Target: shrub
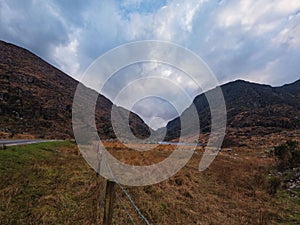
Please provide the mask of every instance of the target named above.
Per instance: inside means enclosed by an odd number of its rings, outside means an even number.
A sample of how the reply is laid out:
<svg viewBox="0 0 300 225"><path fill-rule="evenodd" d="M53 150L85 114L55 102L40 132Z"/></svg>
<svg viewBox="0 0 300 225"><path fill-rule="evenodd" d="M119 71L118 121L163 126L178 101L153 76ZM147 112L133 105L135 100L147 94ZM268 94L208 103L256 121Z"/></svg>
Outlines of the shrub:
<svg viewBox="0 0 300 225"><path fill-rule="evenodd" d="M288 141L285 143L275 147L274 152L275 155L278 159L278 170L280 171L284 171L284 170L293 168L298 167L300 166L300 152L298 148L298 142L294 141Z"/></svg>
<svg viewBox="0 0 300 225"><path fill-rule="evenodd" d="M267 188L267 192L271 195L275 195L280 187L281 185L281 178L279 177L271 177L268 182Z"/></svg>

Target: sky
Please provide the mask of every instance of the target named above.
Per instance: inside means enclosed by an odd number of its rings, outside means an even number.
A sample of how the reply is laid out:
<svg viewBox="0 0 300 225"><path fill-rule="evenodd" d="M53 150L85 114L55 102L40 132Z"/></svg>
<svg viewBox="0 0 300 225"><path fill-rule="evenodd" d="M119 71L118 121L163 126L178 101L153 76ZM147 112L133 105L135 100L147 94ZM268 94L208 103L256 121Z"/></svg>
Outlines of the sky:
<svg viewBox="0 0 300 225"><path fill-rule="evenodd" d="M86 70L93 61L108 51L120 45L136 41L149 40L157 40L166 41L180 45L192 51L201 57L215 75L220 84L233 80L240 79L277 86L300 79L300 0L294 0L210 0L164 0L160 1L144 0L91 0L87 1L79 0L50 0L46 1L32 0L0 0L0 39L9 42L13 43L28 49L76 79L80 80ZM155 63L141 63L129 66L117 72L107 85L103 94L113 100L117 92L134 80L138 76L143 78L150 76L167 77L173 81L171 86L165 81L158 84L145 79L134 87L131 96L150 88L155 93L159 93L160 98L156 97L150 97L143 99L135 104L133 111L137 112L144 120L154 128L158 128L182 112L191 102L182 102L179 93L174 106L167 101L171 96L177 95L176 85L185 90L192 99L202 91L192 83L187 75L172 66ZM128 92L124 99L131 98ZM119 104L126 107L122 100Z"/></svg>

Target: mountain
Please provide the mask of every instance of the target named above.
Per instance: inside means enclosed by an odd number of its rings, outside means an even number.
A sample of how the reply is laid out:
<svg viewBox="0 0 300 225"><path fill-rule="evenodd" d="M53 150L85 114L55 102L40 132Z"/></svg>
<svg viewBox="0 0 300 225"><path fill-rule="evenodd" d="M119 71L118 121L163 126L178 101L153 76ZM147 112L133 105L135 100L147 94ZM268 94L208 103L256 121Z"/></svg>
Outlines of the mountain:
<svg viewBox="0 0 300 225"><path fill-rule="evenodd" d="M27 50L5 42L0 41L0 132L7 132L12 135L17 134L30 134L42 138L74 138L72 126L72 107L74 95L78 82L72 78ZM97 128L100 136L107 139L115 137L111 124L111 109L113 105L111 101L99 94L96 107L95 114ZM150 131L148 127L139 116L130 112L130 128L136 136L145 137L149 135ZM118 115L121 119L129 112L123 108L118 107ZM91 96L99 93L87 88L86 90ZM88 94L83 101L88 103L90 100Z"/></svg>
<svg viewBox="0 0 300 225"><path fill-rule="evenodd" d="M72 107L74 95L78 82L72 78L27 50L5 42L0 41L0 131L12 134L31 134L37 137L50 138L74 138L72 126ZM278 87L253 83L241 80L237 80L221 86L226 104L227 110L227 120L228 134L232 129L236 133L242 133L246 135L260 135L285 130L300 129L300 80ZM95 114L97 129L100 136L106 139L115 137L111 123L111 110L113 106L112 102L103 96L90 89L86 88L88 94L83 100L87 105L91 100L93 95L98 95ZM142 138L148 136L151 131L141 118L123 108L118 107L117 116L122 122L126 114L130 113L130 127L135 135ZM202 133L207 134L210 130L210 112L208 103L203 93L195 98L193 102L197 109L200 121ZM176 139L181 134L180 118L176 118L167 124L167 135L166 140ZM191 106L183 112L182 116L188 116ZM189 133L193 135L193 121L192 120Z"/></svg>
<svg viewBox="0 0 300 225"><path fill-rule="evenodd" d="M227 130L235 129L235 132L240 132L249 135L260 135L285 130L300 129L300 80L280 87L272 87L272 86L253 83L241 80L237 80L223 85L221 87L225 100L227 111ZM210 112L208 103L204 94L201 94L195 98L193 102L197 109L201 126L201 131L204 133L209 133L210 129ZM176 139L180 134L180 116L171 121L167 125L167 135L166 140ZM181 116L188 115L192 107L187 108ZM193 135L193 130L191 129L189 134Z"/></svg>

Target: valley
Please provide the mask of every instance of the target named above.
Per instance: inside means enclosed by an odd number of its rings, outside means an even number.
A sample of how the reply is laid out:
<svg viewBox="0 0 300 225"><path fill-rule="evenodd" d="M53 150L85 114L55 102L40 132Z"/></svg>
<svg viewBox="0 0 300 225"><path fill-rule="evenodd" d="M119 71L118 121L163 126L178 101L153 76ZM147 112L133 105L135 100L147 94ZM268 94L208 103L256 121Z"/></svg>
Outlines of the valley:
<svg viewBox="0 0 300 225"><path fill-rule="evenodd" d="M171 154L177 146L183 150L192 146L197 148L186 166L170 178L160 183L149 186L133 187L125 187L145 217L153 224L279 224L300 224L300 193L298 168L291 168L281 171L277 169L282 162L274 152L277 146L283 145L288 141L300 141L300 81L277 87L238 80L220 86L224 94L228 113L226 135L221 149L213 163L204 172L199 172L198 167L210 134L210 110L204 94L197 96L194 100L201 124L201 134L195 133L191 125L190 136L198 138L198 143L189 142L189 137L185 137L186 143L177 143L181 130L179 117L167 123L167 134L165 140L149 151L135 151L134 148L146 149L154 143L130 143L133 149L127 147L117 140L110 121L110 113L113 103L104 96L99 95L95 113L98 133L104 145L112 155L123 163L134 166L148 166L161 162ZM76 146L72 125L72 100L78 82L28 51L19 47L0 41L0 139L19 139L31 141L38 139L45 141L55 139L65 141L46 143L39 143L23 146L9 146L0 152L0 224L101 224L102 218L103 184L105 180L91 169ZM119 197L115 202L113 216L113 224L130 224L132 219L138 224L144 224L121 190L117 188L116 192ZM135 136L144 138L154 131L148 127L138 115L130 112L130 127ZM121 118L129 111L120 107L117 115ZM94 96L95 91L87 88L87 92ZM190 109L188 108L182 113L188 115ZM293 153L297 156L299 145ZM89 98L84 100L89 103Z"/></svg>

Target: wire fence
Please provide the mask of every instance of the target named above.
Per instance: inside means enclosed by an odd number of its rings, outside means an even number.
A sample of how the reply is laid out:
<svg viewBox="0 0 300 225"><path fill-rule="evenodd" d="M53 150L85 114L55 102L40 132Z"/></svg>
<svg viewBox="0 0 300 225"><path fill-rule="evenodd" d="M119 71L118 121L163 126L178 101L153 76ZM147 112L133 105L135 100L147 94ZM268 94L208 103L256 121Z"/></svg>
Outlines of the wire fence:
<svg viewBox="0 0 300 225"><path fill-rule="evenodd" d="M133 225L137 225L136 224L134 221L133 217L132 217L130 212L125 205L123 201L117 192L115 192L116 195L118 199L121 204L121 205L126 213L128 217Z"/></svg>
<svg viewBox="0 0 300 225"><path fill-rule="evenodd" d="M120 195L116 189L115 191L115 195L122 209L123 209L131 224L137 224L134 220L137 220L136 216L133 216L133 212L132 212L134 209L134 213L139 216L140 219L145 224L150 225L150 223L148 220L134 201L132 197L128 192L118 181L114 176L112 171L106 160L105 160L103 155L103 158L101 158L101 163L104 163L104 165L106 169L109 173L112 178L112 180L116 185L121 193ZM100 207L103 208L104 200L104 194L100 196L101 201L100 202ZM132 209L131 210L127 207L125 203L126 201L128 202ZM102 193L105 188L100 186ZM125 197L127 199L126 200L121 198ZM98 173L101 171L97 171ZM139 220L139 224L141 224Z"/></svg>

